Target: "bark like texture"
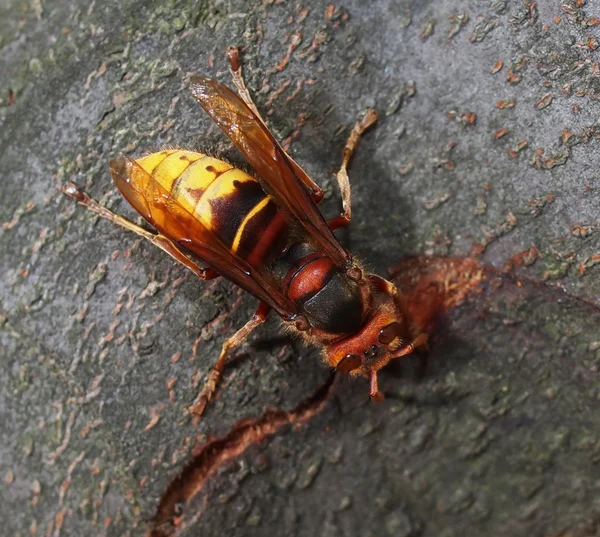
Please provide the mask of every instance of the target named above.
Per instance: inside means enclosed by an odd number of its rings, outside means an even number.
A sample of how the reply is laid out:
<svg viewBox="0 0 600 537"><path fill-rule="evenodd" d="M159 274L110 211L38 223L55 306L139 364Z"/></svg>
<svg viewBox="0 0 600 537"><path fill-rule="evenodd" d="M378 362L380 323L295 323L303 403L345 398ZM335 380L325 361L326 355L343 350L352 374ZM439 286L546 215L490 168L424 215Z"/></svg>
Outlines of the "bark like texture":
<svg viewBox="0 0 600 537"><path fill-rule="evenodd" d="M600 512L600 125L600 7L597 2L490 0L305 2L231 1L9 2L0 7L0 151L2 167L0 253L0 371L0 517L5 535L169 535L178 527L182 535L308 535L448 537L455 535L570 536L597 535ZM198 425L185 414L226 334L242 324L253 309L253 301L222 281L203 286L161 254L123 232L93 218L60 193L61 184L71 180L124 215L132 215L110 183L107 161L121 151L135 155L169 145L209 150L239 162L239 157L191 99L185 84L192 71L228 81L224 51L229 44L243 46L247 81L272 129L311 175L332 193L323 208L331 216L340 210L334 177L344 139L358 114L369 105L379 109L382 121L362 140L351 168L353 224L341 237L352 251L380 273L400 263L399 281L409 289L419 284L424 256L472 256L480 263L481 279L465 300L452 305L434 331L427 373L419 381L413 357L381 374L385 403L368 404L366 382L331 379L315 353L281 336L274 321L254 337L227 373L220 395ZM416 255L419 263L400 262L406 255Z"/></svg>

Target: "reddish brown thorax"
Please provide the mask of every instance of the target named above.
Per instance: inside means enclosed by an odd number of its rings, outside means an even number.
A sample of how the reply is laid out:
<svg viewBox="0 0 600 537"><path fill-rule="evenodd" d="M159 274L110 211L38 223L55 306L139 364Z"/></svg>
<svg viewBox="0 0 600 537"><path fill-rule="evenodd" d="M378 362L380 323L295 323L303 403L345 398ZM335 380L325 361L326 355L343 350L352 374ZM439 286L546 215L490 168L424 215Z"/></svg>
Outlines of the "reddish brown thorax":
<svg viewBox="0 0 600 537"><path fill-rule="evenodd" d="M377 370L387 363L391 357L391 352L396 349L404 336L408 336L402 314L397 308L391 296L374 291L376 306L370 308L367 319L359 331L325 346L324 354L328 362L343 372L354 374L363 374L367 372L364 368Z"/></svg>
<svg viewBox="0 0 600 537"><path fill-rule="evenodd" d="M310 329L309 339L331 341L359 330L363 322L366 302L360 285L354 280L327 255L308 242L299 241L290 243L281 256L272 262L270 269L275 279L279 279L283 294L297 306L299 316L306 320L306 330Z"/></svg>
<svg viewBox="0 0 600 537"><path fill-rule="evenodd" d="M300 263L289 272L284 285L288 297L295 302L301 302L313 296L320 291L331 277L331 273L336 267L331 259L321 254L314 253L303 258Z"/></svg>

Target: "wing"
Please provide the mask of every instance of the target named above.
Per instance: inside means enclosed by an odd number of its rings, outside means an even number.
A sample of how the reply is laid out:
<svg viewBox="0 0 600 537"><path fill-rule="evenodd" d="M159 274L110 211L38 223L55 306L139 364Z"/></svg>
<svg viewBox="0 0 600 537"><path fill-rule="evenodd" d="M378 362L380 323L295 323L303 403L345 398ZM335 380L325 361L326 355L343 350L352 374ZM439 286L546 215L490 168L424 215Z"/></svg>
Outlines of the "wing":
<svg viewBox="0 0 600 537"><path fill-rule="evenodd" d="M340 268L346 268L350 261L350 256L341 246L298 176L305 173L283 150L263 123L233 91L216 81L195 75L191 81L191 90L194 97L214 121L234 143L246 158L257 173L265 190L275 199L278 205L297 220L307 233Z"/></svg>
<svg viewBox="0 0 600 537"><path fill-rule="evenodd" d="M110 162L110 170L115 183L125 198L152 226L188 251L197 256L220 274L271 306L282 318L292 319L296 312L295 304L283 295L272 282L245 261L233 253L208 229L179 203L148 173L136 162L124 156L120 157Z"/></svg>

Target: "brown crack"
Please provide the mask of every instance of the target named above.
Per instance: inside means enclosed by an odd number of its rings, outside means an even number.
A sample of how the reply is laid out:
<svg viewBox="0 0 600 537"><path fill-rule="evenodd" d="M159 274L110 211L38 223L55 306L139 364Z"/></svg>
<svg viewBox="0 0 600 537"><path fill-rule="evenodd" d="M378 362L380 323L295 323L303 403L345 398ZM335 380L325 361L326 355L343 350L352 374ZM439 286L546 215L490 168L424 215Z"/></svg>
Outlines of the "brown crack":
<svg viewBox="0 0 600 537"><path fill-rule="evenodd" d="M222 437L210 441L199 449L191 461L171 483L160 500L152 526L146 537L172 537L185 526L185 508L201 491L209 477L230 460L237 458L250 447L274 435L278 430L287 425L304 423L321 411L327 402L336 374L332 373L326 382L317 389L315 393L303 401L292 411L277 409L267 409L260 419L244 419L238 422L229 433Z"/></svg>

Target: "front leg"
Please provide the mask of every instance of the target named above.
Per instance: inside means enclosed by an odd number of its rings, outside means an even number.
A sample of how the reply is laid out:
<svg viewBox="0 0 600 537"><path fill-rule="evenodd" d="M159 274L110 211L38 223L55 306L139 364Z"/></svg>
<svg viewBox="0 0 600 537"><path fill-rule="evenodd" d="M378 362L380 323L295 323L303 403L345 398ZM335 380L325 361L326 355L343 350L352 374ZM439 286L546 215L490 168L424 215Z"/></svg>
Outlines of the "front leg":
<svg viewBox="0 0 600 537"><path fill-rule="evenodd" d="M368 274L367 277L369 282L376 291L391 296L393 299L395 304L404 316L408 316L408 306L404 297L404 296L392 282L376 274Z"/></svg>
<svg viewBox="0 0 600 537"><path fill-rule="evenodd" d="M403 345L393 353L387 356L381 363L374 366L368 373L370 382L370 397L373 402L382 402L385 398L384 394L378 389L378 371L386 365L392 360L406 356L418 349L428 350L428 338L427 334L421 333L413 340L408 343Z"/></svg>
<svg viewBox="0 0 600 537"><path fill-rule="evenodd" d="M406 323L405 325L410 336L414 338L412 342L407 345L404 345L396 352L401 353L392 358L396 358L411 353L417 348L427 350L428 346L427 344L428 338L427 334L421 333L419 328L414 326L410 314L408 305L404 295L393 283L382 277L375 274L368 274L367 278L374 289L379 292L391 296L396 307L401 314Z"/></svg>
<svg viewBox="0 0 600 537"><path fill-rule="evenodd" d="M256 312L250 320L232 336L227 339L224 343L219 357L212 367L202 390L198 395L195 401L189 409L192 414L196 417L200 417L203 413L209 401L212 399L220 381L228 358L233 350L241 344L255 328L265 321L271 308L268 304L261 302Z"/></svg>

